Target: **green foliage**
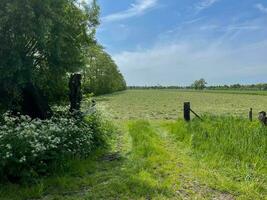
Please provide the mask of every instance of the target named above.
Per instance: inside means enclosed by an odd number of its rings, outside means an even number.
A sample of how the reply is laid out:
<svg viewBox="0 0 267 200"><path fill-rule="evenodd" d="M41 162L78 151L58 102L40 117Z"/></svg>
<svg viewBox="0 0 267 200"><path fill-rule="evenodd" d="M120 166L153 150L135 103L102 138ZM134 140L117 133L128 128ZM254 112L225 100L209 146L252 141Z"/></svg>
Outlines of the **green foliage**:
<svg viewBox="0 0 267 200"><path fill-rule="evenodd" d="M155 131L152 128L149 122L141 120L139 121L133 122L133 123L129 125L129 131L131 135L132 139L132 144L134 147L134 154L140 157L141 157L145 158L159 155L165 153L163 149L160 147L158 139L155 135Z"/></svg>
<svg viewBox="0 0 267 200"><path fill-rule="evenodd" d="M101 119L100 115L96 113L92 116L88 117L85 121L73 117L63 109L55 111L55 115L49 120L44 120L42 121L37 119L33 120L26 116L13 117L8 114L5 114L4 119L0 126L0 146L1 150L0 155L0 174L2 179L9 179L10 181L29 180L40 175L44 175L54 172L54 165L64 166L64 160L71 158L84 158L88 156L92 150L101 145L105 146L106 141L108 136L111 136L113 130L111 125Z"/></svg>
<svg viewBox="0 0 267 200"><path fill-rule="evenodd" d="M103 148L108 145L107 141L110 141L113 136L113 134L116 130L116 129L112 123L101 113L98 110L97 112L93 114L86 117L85 120L85 121L89 126L92 132L93 142L94 142L94 146L97 147L101 146Z"/></svg>
<svg viewBox="0 0 267 200"><path fill-rule="evenodd" d="M0 81L1 103L5 104L9 107L16 102L19 101L21 88L26 84L30 82L40 87L51 100L59 100L62 94L60 89L65 90L67 72L74 72L78 71L85 65L88 50L94 42L95 28L98 24L99 9L95 1L90 5L83 4L79 6L77 0L45 0L16 0L12 1L8 0L1 0L0 5L0 39L1 43L0 50Z"/></svg>
<svg viewBox="0 0 267 200"><path fill-rule="evenodd" d="M191 87L198 90L202 90L206 87L207 81L206 83L205 79L201 78L200 80L196 80L192 85Z"/></svg>
<svg viewBox="0 0 267 200"><path fill-rule="evenodd" d="M266 136L267 132L266 128L258 122L253 122L251 123L244 119L229 117L213 117L205 117L203 122L196 120L190 123L179 121L172 126L171 126L170 130L178 140L189 144L196 153L200 156L209 159L214 159L218 161L218 163L225 165L229 164L242 169L251 170L260 174L267 164L267 140Z"/></svg>
<svg viewBox="0 0 267 200"><path fill-rule="evenodd" d="M174 170L177 170L175 161L169 163L170 157L169 153L164 147L160 138L148 122L143 121L139 121L130 124L130 132L128 132L128 126L126 123L127 130L123 130L117 137L116 143L113 148L115 152L120 151L119 158L112 161L108 161L102 158L111 153L102 150L96 152L86 160L74 160L69 163L69 169L53 177L46 178L39 184L29 186L19 187L16 193L10 192L16 188L16 185L0 186L0 198L16 200L29 199L35 199L44 198L49 200L56 199L60 200L67 199L126 199L167 199L175 193L173 188L177 180L167 174L174 174ZM133 140L132 147L125 145L131 142L130 136ZM164 169L160 167L164 165Z"/></svg>
<svg viewBox="0 0 267 200"><path fill-rule="evenodd" d="M183 121L179 121L175 123L170 123L167 127L176 140L178 144L183 143L191 149L193 157L212 170L217 177L216 180L210 180L212 185L233 191L241 197L237 199L264 199L263 197L267 195L266 185L267 181L266 177L267 153L267 140L266 136L267 132L267 128L263 126L258 122L252 122L252 123L245 119L230 117L221 117L205 116L204 121L194 120L189 123ZM206 179L207 174L202 173L198 175Z"/></svg>
<svg viewBox="0 0 267 200"><path fill-rule="evenodd" d="M106 94L118 91L125 90L126 88L126 83L116 64L112 59L104 50L101 46L97 45L90 49L87 62L87 67L84 69L83 74L84 78L83 87L85 93L93 93L96 95Z"/></svg>
<svg viewBox="0 0 267 200"><path fill-rule="evenodd" d="M156 122L139 120L133 122L119 123L123 127L120 133L116 135L117 139L112 149L108 149L95 152L87 160L80 160L74 159L68 163L68 168L54 176L42 179L38 184L20 186L8 184L0 186L0 199L12 200L35 199L59 200L70 199L76 200L95 199L158 199L158 200L169 199L265 199L266 195L266 188L265 173L255 175L253 169L245 170L238 167L233 167L225 168L224 160L205 159L201 154L199 150L194 149L189 145L191 135L186 132L188 128L184 122ZM112 161L104 159L109 155L119 155ZM167 131L166 126L168 128L173 127L177 128L177 133ZM181 138L179 132L184 132ZM200 123L198 120L191 123Z"/></svg>
<svg viewBox="0 0 267 200"><path fill-rule="evenodd" d="M249 90L256 91L258 90L267 91L267 83L260 83L258 84L245 85L237 84L230 85L216 86L209 86L208 89L227 90L231 89L234 90Z"/></svg>

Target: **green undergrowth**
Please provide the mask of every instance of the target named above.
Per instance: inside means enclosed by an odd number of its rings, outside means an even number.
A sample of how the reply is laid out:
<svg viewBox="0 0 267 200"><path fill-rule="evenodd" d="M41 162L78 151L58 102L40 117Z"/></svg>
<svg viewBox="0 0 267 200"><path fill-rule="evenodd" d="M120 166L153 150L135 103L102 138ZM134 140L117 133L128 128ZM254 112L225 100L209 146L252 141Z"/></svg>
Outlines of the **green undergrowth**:
<svg viewBox="0 0 267 200"><path fill-rule="evenodd" d="M173 167L171 162L169 164L170 156L161 144L160 139L148 122L144 121L138 121L129 123L127 132L124 137L128 138L131 142L129 146L127 146L128 151L125 153L124 158L120 165L117 169L115 174L108 180L105 185L101 185L93 188L92 192L88 195L89 199L167 199L171 198L173 194L170 188L170 179L168 178L168 174L172 173Z"/></svg>
<svg viewBox="0 0 267 200"><path fill-rule="evenodd" d="M264 166L265 162L266 144L264 140L265 129L255 122L243 126L244 121L240 119L208 118L201 122L194 119L191 123L168 121L147 121L143 120L133 121L121 121L116 124L121 127L114 139L109 141L109 148L95 150L87 160L73 160L65 164L65 168L56 175L52 177L42 179L35 185L18 185L10 184L0 187L0 200L27 200L31 199L50 200L99 200L120 199L139 200L153 199L158 200L171 199L175 200L194 199L225 199L229 200L238 199L242 200L253 199L264 199L266 194L266 170ZM229 148L235 152L229 153ZM251 154L245 155L249 150Z"/></svg>
<svg viewBox="0 0 267 200"><path fill-rule="evenodd" d="M191 149L193 157L212 170L216 178L209 178L205 171L198 174L207 181L208 181L217 188L234 192L238 196L242 199L264 199L267 195L267 136L267 128L256 122L250 123L246 120L238 118L220 117L206 117L204 121L194 120L190 123L187 123L181 120L174 123L165 123L165 127L171 134L178 144L182 143Z"/></svg>
<svg viewBox="0 0 267 200"><path fill-rule="evenodd" d="M5 185L0 188L0 200L6 200L43 199L47 200L58 199L56 200L85 199L146 199L182 199L187 196L196 198L202 196L203 191L198 184L195 190L195 183L192 175L182 176L183 169L191 170L192 164L187 163L189 159L186 154L181 153L178 161L174 145L168 143L166 135L161 133L158 129L146 121L135 121L137 122L121 123L122 130L117 136L116 140L113 140L111 149L107 150L99 150L93 153L89 160L76 160L70 161L64 171L59 172L56 176L44 179L37 184L29 186L13 185ZM114 160L107 160L106 157L114 157ZM205 192L206 197L210 196L209 192Z"/></svg>
<svg viewBox="0 0 267 200"><path fill-rule="evenodd" d="M49 199L129 199L168 199L172 193L169 190L169 179L165 177L172 172L173 166L168 165L169 155L161 144L159 137L153 130L148 122L139 121L137 122L124 124L125 128L124 132L117 135L116 141L112 141L112 147L108 150L99 150L93 153L90 159L69 161L68 164L65 164L64 171L61 171L55 176L41 180L37 185L20 185L8 184L0 188L0 200ZM115 156L115 160L107 160L106 157L111 157ZM17 191L15 194L13 191Z"/></svg>

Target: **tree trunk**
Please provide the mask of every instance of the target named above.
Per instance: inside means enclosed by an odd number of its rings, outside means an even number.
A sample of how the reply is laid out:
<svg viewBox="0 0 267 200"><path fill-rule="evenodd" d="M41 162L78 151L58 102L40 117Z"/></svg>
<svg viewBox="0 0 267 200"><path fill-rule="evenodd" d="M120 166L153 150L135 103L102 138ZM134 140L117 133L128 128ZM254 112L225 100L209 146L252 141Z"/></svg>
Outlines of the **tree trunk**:
<svg viewBox="0 0 267 200"><path fill-rule="evenodd" d="M27 115L34 119L35 118L43 119L47 119L51 117L52 116L52 112L49 105L47 100L42 93L39 88L38 88L31 83L28 83L22 90L22 95L21 112L22 114Z"/></svg>
<svg viewBox="0 0 267 200"><path fill-rule="evenodd" d="M70 93L69 97L70 101L70 112L79 111L80 111L80 107L82 98L81 85L81 74L72 74L70 78L69 85Z"/></svg>

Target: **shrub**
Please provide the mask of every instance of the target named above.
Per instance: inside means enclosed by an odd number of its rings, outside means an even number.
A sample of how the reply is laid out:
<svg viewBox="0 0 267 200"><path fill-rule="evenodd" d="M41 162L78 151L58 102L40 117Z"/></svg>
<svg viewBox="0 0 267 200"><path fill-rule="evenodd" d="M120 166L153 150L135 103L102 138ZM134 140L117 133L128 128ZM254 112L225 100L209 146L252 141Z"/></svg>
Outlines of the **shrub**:
<svg viewBox="0 0 267 200"><path fill-rule="evenodd" d="M47 120L31 119L26 116L22 116L16 117L12 116L8 113L4 114L3 119L0 125L0 176L11 181L25 180L42 175L46 175L52 171L51 166L58 164L62 165L64 160L71 158L84 158L88 156L92 150L99 145L104 144L108 133L103 121L97 112L85 120L74 118L64 109L57 107L55 114L51 119Z"/></svg>

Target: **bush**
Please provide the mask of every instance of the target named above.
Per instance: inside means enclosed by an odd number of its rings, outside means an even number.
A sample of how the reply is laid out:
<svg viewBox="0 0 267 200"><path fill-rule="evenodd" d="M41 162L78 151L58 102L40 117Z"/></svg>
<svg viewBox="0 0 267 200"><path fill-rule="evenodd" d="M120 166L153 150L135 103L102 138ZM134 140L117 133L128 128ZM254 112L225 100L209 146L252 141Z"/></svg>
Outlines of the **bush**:
<svg viewBox="0 0 267 200"><path fill-rule="evenodd" d="M108 134L109 133L105 124L98 113L86 118L86 120L74 118L63 109L57 109L56 114L50 120L43 120L35 119L33 120L26 116L22 116L16 117L12 116L8 113L4 114L3 120L0 125L0 175L3 179L7 179L11 181L26 180L53 172L52 166L57 165L64 165L63 161L69 158L84 158L88 156L93 149L100 145L104 144Z"/></svg>

